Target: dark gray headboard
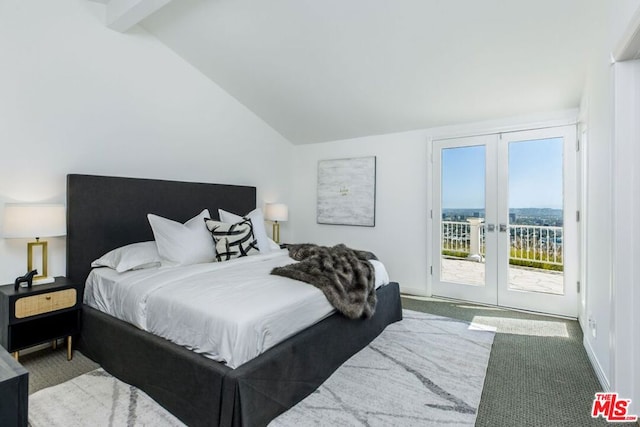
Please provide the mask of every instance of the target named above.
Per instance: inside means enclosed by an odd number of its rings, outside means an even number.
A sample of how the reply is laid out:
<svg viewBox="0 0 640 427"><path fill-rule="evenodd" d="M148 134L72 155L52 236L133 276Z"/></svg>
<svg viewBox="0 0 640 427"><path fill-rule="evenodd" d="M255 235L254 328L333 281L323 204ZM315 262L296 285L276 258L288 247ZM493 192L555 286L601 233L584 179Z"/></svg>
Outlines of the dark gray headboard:
<svg viewBox="0 0 640 427"><path fill-rule="evenodd" d="M108 251L126 244L144 241L153 240L153 234L147 220L147 214L152 213L184 223L207 207L214 218L218 218L218 208L241 214L247 213L256 207L256 187L115 177L69 174L67 178L67 277L74 281L84 284L91 268L90 263Z"/></svg>

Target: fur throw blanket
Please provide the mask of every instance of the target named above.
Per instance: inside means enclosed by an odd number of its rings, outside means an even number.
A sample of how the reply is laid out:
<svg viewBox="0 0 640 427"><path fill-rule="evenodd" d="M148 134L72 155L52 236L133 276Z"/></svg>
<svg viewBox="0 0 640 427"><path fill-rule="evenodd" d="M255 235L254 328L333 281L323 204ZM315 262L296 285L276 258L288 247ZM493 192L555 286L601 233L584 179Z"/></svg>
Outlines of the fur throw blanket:
<svg viewBox="0 0 640 427"><path fill-rule="evenodd" d="M321 290L332 305L345 316L352 319L369 318L374 314L376 303L375 281L374 268L368 260L377 260L376 256L370 252L355 250L349 248L342 244L331 247L327 247L310 244L293 244L287 246L290 257L301 262L272 269L271 274L282 276L309 283Z"/></svg>

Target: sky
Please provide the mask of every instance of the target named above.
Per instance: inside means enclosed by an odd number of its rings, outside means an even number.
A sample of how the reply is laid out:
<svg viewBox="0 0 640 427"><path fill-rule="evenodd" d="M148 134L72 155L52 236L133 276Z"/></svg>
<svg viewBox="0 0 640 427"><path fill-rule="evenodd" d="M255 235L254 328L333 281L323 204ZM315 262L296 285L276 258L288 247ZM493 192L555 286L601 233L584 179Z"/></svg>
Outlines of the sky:
<svg viewBox="0 0 640 427"><path fill-rule="evenodd" d="M509 208L549 208L562 209L562 138L549 139L509 143L509 176L508 183L499 183L499 185L508 185L509 199ZM443 209L463 208L482 209L485 205L485 146L470 146L464 147L444 149L442 153L442 205Z"/></svg>

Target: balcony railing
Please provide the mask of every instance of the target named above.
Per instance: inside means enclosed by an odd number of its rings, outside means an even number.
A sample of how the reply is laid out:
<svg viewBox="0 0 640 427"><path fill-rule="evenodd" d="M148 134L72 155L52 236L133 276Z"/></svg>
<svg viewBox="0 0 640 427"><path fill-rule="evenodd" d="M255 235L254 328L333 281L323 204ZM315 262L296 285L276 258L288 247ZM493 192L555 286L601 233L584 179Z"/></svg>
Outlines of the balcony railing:
<svg viewBox="0 0 640 427"><path fill-rule="evenodd" d="M510 263L561 270L563 263L563 228L555 226L508 225L510 248ZM469 222L453 221L442 221L442 254L459 257L465 257L473 255L475 247L479 247L479 253L474 255L485 256L485 224L473 225ZM474 247L474 240L478 242Z"/></svg>
<svg viewBox="0 0 640 427"><path fill-rule="evenodd" d="M448 252L464 254L464 256L468 255L471 250L471 225L469 222L447 221L442 221L442 250ZM484 224L480 224L479 231L480 254L485 255L485 229Z"/></svg>
<svg viewBox="0 0 640 427"><path fill-rule="evenodd" d="M510 236L511 259L540 261L547 264L558 265L563 265L563 227L548 226L509 225Z"/></svg>

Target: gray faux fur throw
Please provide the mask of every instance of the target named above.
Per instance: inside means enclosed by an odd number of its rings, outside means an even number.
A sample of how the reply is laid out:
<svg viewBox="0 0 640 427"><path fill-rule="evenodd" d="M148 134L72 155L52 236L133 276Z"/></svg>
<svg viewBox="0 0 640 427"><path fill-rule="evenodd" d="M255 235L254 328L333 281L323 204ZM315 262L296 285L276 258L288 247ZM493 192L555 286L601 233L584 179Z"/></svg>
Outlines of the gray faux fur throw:
<svg viewBox="0 0 640 427"><path fill-rule="evenodd" d="M302 281L313 285L321 290L329 301L339 312L352 319L369 318L375 313L376 300L374 268L368 260L378 260L373 253L351 249L342 244L331 247L320 246L312 244L293 244L287 246L290 257L301 262L272 269L271 274L278 275Z"/></svg>

